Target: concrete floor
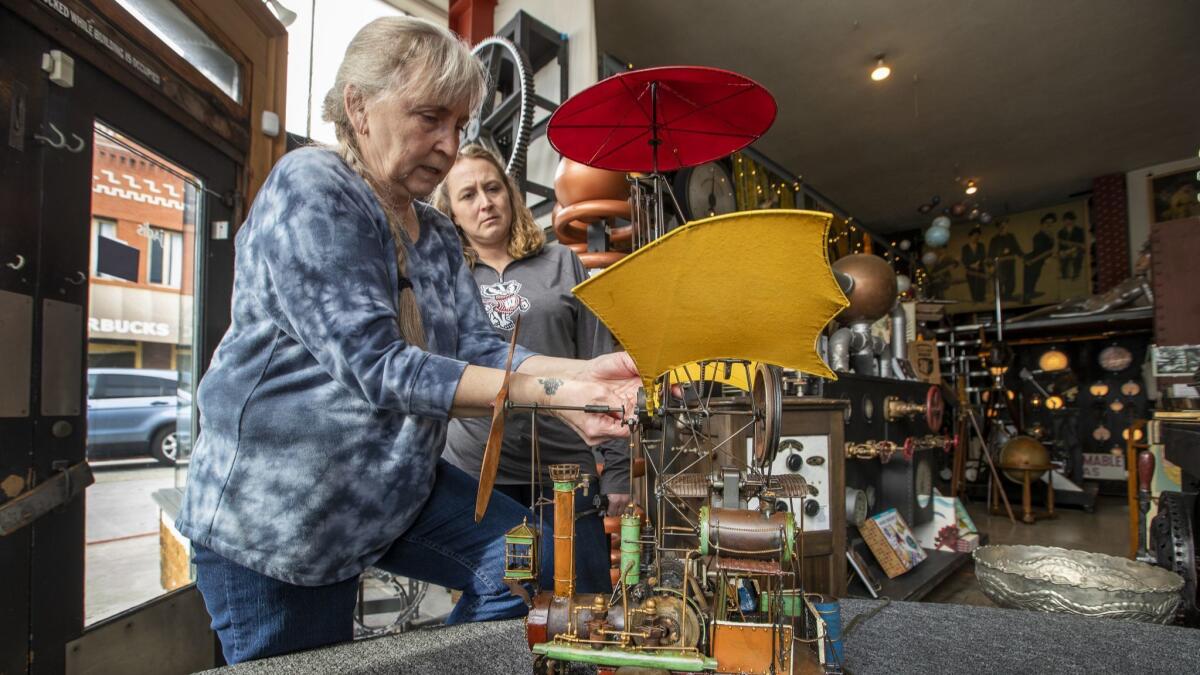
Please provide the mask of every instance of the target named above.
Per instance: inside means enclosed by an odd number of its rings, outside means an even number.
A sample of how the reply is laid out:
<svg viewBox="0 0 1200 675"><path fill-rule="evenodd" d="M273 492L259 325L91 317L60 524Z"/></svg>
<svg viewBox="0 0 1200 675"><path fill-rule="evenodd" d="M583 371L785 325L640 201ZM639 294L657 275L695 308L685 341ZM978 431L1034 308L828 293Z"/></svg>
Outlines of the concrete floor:
<svg viewBox="0 0 1200 675"><path fill-rule="evenodd" d="M87 489L86 503L85 596L85 624L89 625L154 598L165 592L161 585L158 536L159 508L151 497L153 491L174 486L175 468L160 465L154 461L128 461L92 462L96 483Z"/></svg>
<svg viewBox="0 0 1200 675"><path fill-rule="evenodd" d="M1128 555L1129 535L1128 507L1124 498L1100 497L1092 514L1079 509L1067 507L1056 509L1056 518L1052 520L1041 520L1032 525L1022 524L1019 512L1017 523L1010 523L1006 515L988 515L985 503L976 502L967 505L968 511L979 529L988 535L990 544L1018 544L1052 546L1120 556ZM981 591L975 576L973 562L969 562L924 598L924 602L995 606Z"/></svg>

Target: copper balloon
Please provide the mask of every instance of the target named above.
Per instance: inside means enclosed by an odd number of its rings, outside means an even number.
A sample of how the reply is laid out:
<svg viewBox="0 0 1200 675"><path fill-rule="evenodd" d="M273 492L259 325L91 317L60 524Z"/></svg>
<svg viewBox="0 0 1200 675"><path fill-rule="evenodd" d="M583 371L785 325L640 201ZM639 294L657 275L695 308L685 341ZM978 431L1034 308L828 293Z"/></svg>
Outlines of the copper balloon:
<svg viewBox="0 0 1200 675"><path fill-rule="evenodd" d="M1011 439L1002 447L999 457L999 463L1001 470L1007 478L1018 483L1023 483L1023 472L1018 470L1009 471L1005 468L1019 469L1027 467L1043 467L1050 464L1050 453L1042 443L1029 436L1016 436ZM1031 475L1031 480L1036 480L1045 472L1037 472Z"/></svg>
<svg viewBox="0 0 1200 675"><path fill-rule="evenodd" d="M898 289L896 273L889 264L880 257L870 254L853 254L844 257L833 263L832 267L835 272L849 275L854 281L853 289L846 295L851 304L837 318L844 323L853 323L864 320L874 321L888 313L896 300Z"/></svg>
<svg viewBox="0 0 1200 675"><path fill-rule="evenodd" d="M565 206L592 200L628 200L630 193L630 187L624 173L593 168L563 157L558 165L555 176L554 186L557 202Z"/></svg>

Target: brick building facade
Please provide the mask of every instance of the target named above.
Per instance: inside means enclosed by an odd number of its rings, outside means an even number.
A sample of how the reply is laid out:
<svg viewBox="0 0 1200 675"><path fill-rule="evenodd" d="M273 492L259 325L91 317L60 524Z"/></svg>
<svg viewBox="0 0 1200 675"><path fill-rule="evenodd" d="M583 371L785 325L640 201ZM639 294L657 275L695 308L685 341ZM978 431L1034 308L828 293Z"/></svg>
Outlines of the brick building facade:
<svg viewBox="0 0 1200 675"><path fill-rule="evenodd" d="M126 140L130 148L104 137L118 135L104 128L105 135L97 134L93 146L92 214L88 365L143 368L186 369L190 366L192 327L196 206L198 202L196 189L177 175L186 173L162 161L151 160L155 154ZM118 242L117 255L113 255L112 241ZM112 240L101 247L101 237ZM123 264L113 265L118 257Z"/></svg>

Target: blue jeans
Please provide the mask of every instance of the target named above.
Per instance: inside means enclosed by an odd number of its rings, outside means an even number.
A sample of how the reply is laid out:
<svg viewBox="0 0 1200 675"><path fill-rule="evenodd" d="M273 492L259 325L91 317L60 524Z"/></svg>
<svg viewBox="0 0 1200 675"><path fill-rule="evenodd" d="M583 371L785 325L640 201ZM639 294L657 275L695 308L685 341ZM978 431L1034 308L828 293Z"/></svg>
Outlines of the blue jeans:
<svg viewBox="0 0 1200 675"><path fill-rule="evenodd" d="M462 596L447 620L448 624L516 618L526 614L526 606L503 582L504 555L503 534L526 518L534 522L528 510L507 496L494 492L482 523L473 522L477 481L445 461L439 461L433 492L413 525L391 546L374 566L392 573L462 591ZM226 661L230 664L352 640L357 577L324 586L304 587L280 581L234 563L199 545L193 545L198 585L221 643Z"/></svg>
<svg viewBox="0 0 1200 675"><path fill-rule="evenodd" d="M603 513L585 513L594 509L593 499L597 492L597 481L592 479L586 497L581 490L575 492L575 563L576 591L582 593L612 593L609 537L604 533ZM554 550L553 538L554 516L553 504L543 507L543 527L540 534L538 551L539 563L538 583L542 590L553 590ZM531 488L527 485L497 485L496 491L505 494L524 505L531 504ZM541 497L553 501L553 485L544 485L541 490ZM536 527L536 514L529 524Z"/></svg>

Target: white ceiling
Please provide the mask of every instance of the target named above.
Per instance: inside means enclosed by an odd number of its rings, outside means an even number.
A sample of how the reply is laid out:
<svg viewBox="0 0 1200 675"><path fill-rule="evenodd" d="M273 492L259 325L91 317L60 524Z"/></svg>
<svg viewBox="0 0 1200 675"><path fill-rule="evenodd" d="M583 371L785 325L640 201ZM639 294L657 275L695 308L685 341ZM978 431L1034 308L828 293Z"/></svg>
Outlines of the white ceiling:
<svg viewBox="0 0 1200 675"><path fill-rule="evenodd" d="M1200 147L1200 0L855 0L595 0L599 49L640 67L675 64L709 65L739 71L766 86L779 100L779 119L756 147L803 178L866 225L881 232L925 225L931 216L918 216L915 207L936 193L947 203L961 196L955 176L978 176L985 208L997 215L1058 203L1090 188L1092 178L1196 155ZM893 75L881 84L868 79L875 53L885 53Z"/></svg>

